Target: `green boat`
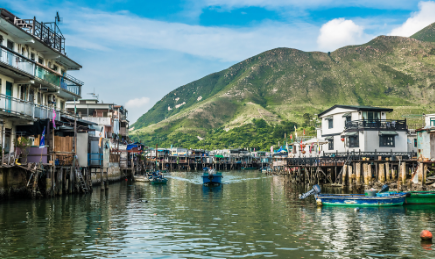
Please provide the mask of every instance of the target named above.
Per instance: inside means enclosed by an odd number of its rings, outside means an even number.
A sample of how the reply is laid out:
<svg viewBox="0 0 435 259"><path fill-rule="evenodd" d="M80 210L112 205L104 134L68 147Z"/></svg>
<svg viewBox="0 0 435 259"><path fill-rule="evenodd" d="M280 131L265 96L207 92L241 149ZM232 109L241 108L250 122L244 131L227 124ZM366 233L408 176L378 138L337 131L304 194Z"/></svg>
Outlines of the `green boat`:
<svg viewBox="0 0 435 259"><path fill-rule="evenodd" d="M161 178L157 177L156 178L152 178L150 182L153 185L162 185L167 183L168 181L169 180L165 178Z"/></svg>
<svg viewBox="0 0 435 259"><path fill-rule="evenodd" d="M405 202L405 204L435 204L435 191L413 191L409 192L410 195L406 197Z"/></svg>

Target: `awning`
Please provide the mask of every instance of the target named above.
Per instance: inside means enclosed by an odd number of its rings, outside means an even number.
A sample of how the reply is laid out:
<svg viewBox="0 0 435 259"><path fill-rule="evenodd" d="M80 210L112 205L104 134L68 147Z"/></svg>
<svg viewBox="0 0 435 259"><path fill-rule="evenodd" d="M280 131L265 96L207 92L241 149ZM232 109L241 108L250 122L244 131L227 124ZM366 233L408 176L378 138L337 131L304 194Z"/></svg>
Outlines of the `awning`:
<svg viewBox="0 0 435 259"><path fill-rule="evenodd" d="M351 115L351 113L349 112L347 113L346 113L341 117L350 117Z"/></svg>
<svg viewBox="0 0 435 259"><path fill-rule="evenodd" d="M332 120L333 118L333 116L328 116L323 119L329 120Z"/></svg>
<svg viewBox="0 0 435 259"><path fill-rule="evenodd" d="M328 140L332 140L335 138L332 136L328 136L330 137L325 137L325 140L330 141Z"/></svg>
<svg viewBox="0 0 435 259"><path fill-rule="evenodd" d="M358 134L358 132L354 131L352 132L346 132L343 134L341 135L344 136L357 136Z"/></svg>
<svg viewBox="0 0 435 259"><path fill-rule="evenodd" d="M380 131L379 134L379 136L395 136L399 134L395 131Z"/></svg>
<svg viewBox="0 0 435 259"><path fill-rule="evenodd" d="M215 155L216 158L224 158L224 156L222 155Z"/></svg>

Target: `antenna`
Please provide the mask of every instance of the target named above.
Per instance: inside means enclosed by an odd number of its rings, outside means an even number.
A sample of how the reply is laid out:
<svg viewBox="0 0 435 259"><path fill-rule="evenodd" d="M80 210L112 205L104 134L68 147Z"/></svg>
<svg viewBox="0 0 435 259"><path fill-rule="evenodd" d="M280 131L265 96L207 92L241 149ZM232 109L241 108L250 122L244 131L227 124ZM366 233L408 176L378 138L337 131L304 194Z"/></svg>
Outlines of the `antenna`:
<svg viewBox="0 0 435 259"><path fill-rule="evenodd" d="M59 12L57 10L55 18L55 23L61 23L63 20L63 18L59 16Z"/></svg>
<svg viewBox="0 0 435 259"><path fill-rule="evenodd" d="M99 98L99 94L98 96L95 92L95 87L94 90L92 93L87 93L92 96L98 100Z"/></svg>

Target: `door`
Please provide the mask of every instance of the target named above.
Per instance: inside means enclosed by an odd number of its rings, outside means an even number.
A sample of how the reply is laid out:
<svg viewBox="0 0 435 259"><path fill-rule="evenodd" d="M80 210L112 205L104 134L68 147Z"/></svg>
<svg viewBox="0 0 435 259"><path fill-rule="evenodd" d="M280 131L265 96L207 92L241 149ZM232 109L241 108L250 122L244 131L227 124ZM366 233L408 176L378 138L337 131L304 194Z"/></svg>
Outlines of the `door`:
<svg viewBox="0 0 435 259"><path fill-rule="evenodd" d="M5 108L7 112L11 112L12 100L12 83L6 81L6 99Z"/></svg>
<svg viewBox="0 0 435 259"><path fill-rule="evenodd" d="M13 56L12 52L8 51L7 54L8 60L8 64L11 66L13 66ZM13 50L14 44L14 42L8 40L7 43L7 48L11 50Z"/></svg>

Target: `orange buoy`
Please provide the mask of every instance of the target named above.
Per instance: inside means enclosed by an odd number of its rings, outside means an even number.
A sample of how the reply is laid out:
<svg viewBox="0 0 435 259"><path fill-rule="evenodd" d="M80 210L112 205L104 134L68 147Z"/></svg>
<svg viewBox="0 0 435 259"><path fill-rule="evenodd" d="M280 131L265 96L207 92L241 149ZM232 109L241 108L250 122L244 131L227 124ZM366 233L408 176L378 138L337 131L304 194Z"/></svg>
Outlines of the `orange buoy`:
<svg viewBox="0 0 435 259"><path fill-rule="evenodd" d="M422 240L431 240L433 236L431 232L427 230L423 230L422 232L421 230L420 236Z"/></svg>

